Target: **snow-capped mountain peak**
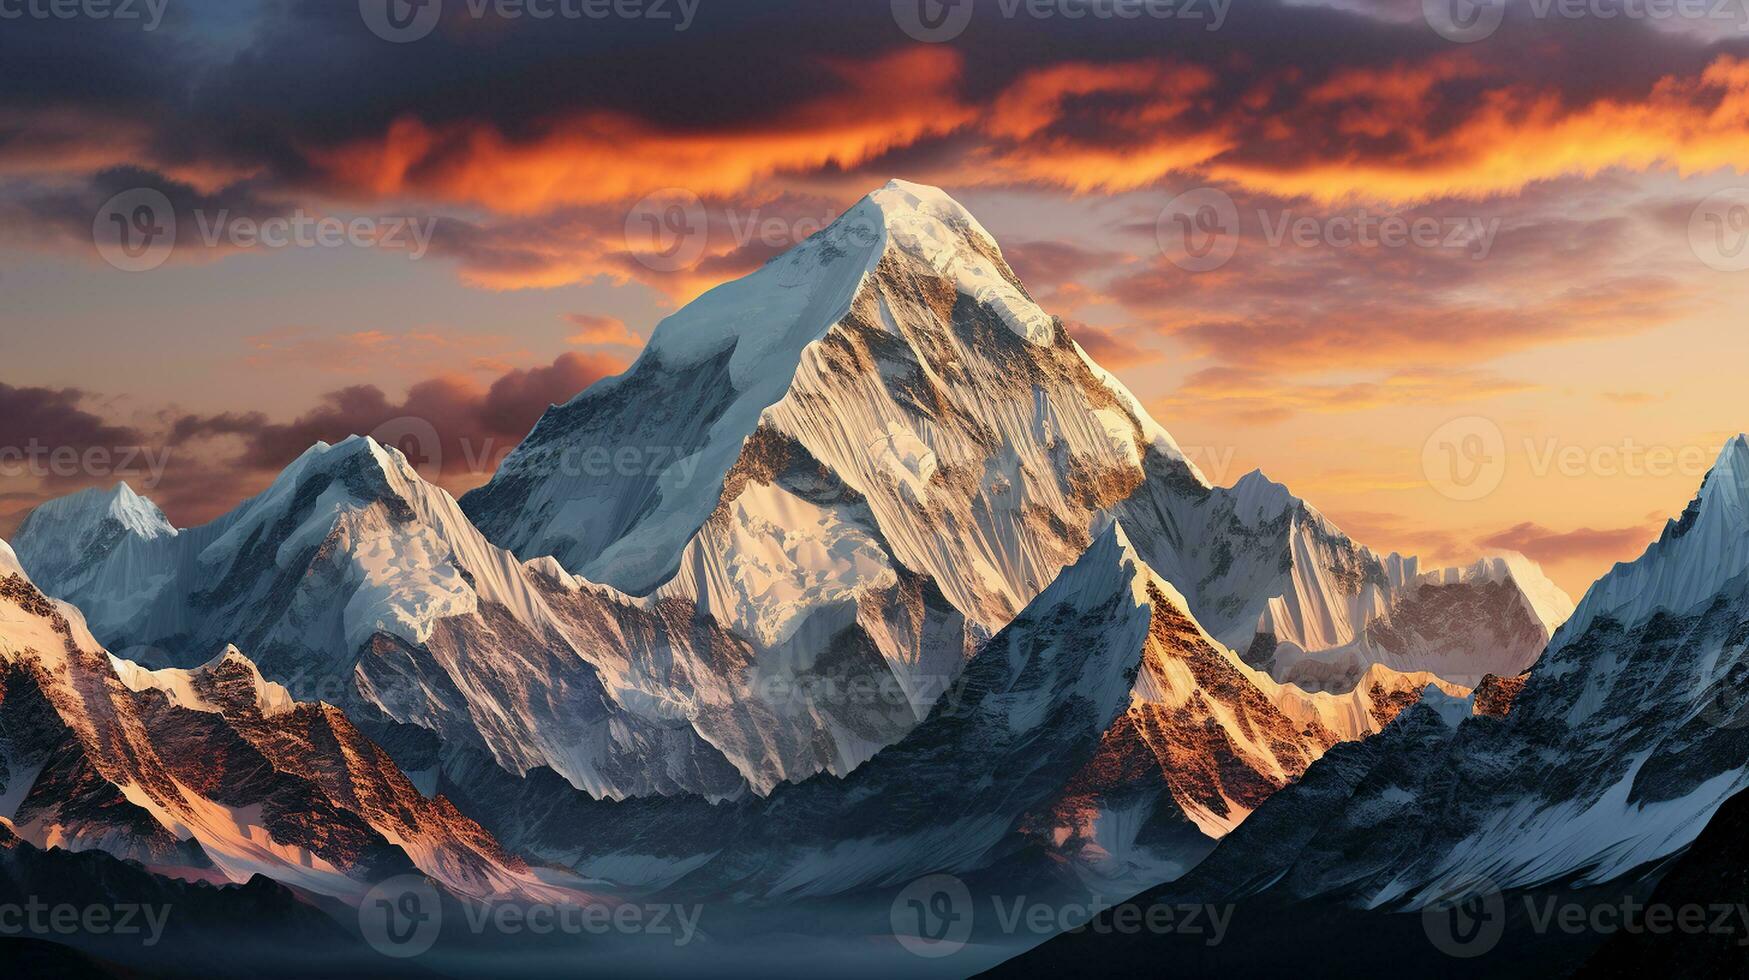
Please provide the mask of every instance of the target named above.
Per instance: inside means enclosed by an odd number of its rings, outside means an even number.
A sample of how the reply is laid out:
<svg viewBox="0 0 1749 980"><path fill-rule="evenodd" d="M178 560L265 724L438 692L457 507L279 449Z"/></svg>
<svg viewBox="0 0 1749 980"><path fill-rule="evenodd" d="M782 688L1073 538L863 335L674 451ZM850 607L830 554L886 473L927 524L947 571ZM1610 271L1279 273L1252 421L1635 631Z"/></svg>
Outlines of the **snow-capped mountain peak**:
<svg viewBox="0 0 1749 980"><path fill-rule="evenodd" d="M14 537L18 547L30 558L30 572L47 587L78 577L129 541L147 542L177 535L177 530L153 502L136 494L125 482L109 488L91 488L43 503L29 514Z"/></svg>
<svg viewBox="0 0 1749 980"><path fill-rule="evenodd" d="M1749 498L1749 437L1740 435L1727 442L1696 496L1679 517L1667 522L1661 536L1635 561L1617 565L1589 589L1551 647L1556 650L1583 634L1597 619L1608 616L1630 626L1661 610L1676 615L1692 613L1698 605L1710 602L1728 583L1749 569Z"/></svg>
<svg viewBox="0 0 1749 980"><path fill-rule="evenodd" d="M1527 611L1547 628L1551 634L1572 615L1575 607L1572 598L1549 578L1537 563L1518 552L1503 550L1468 565L1438 569L1420 574L1419 581L1431 585L1463 585L1512 584L1521 594Z"/></svg>
<svg viewBox="0 0 1749 980"><path fill-rule="evenodd" d="M111 656L111 665L124 685L137 692L156 691L163 693L176 706L205 713L224 714L245 711L264 717L276 717L297 708L297 701L287 688L265 679L254 662L231 644L210 661L194 669L165 668L149 670L131 661Z"/></svg>
<svg viewBox="0 0 1749 980"><path fill-rule="evenodd" d="M1304 501L1292 494L1286 486L1267 477L1261 469L1254 469L1239 479L1231 489L1234 506L1234 514L1246 527L1256 527L1277 519L1290 510L1296 508L1304 508L1316 514Z"/></svg>

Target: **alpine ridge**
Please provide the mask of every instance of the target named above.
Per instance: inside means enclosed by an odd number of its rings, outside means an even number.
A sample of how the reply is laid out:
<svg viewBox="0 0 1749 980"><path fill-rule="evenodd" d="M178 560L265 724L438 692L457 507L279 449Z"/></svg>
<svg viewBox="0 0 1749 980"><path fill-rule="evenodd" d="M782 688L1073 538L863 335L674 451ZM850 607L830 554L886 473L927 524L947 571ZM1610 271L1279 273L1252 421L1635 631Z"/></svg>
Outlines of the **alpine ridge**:
<svg viewBox="0 0 1749 980"><path fill-rule="evenodd" d="M937 189L894 181L758 272L714 289L661 323L635 365L549 410L488 484L458 501L420 478L400 453L362 437L311 447L259 495L205 526L177 530L126 488L42 507L18 536L20 560L47 592L86 609L95 638L147 671L199 671L234 644L294 700L330 702L428 795L445 789L494 834L535 856L602 871L614 835L581 846L531 794L740 800L823 775L845 779L921 725L974 659L1115 523L1193 626L1195 655L1148 661L1137 703L1088 764L1022 819L1034 834L1115 875L1172 875L1189 865L1175 846L1163 861L1136 845L1153 814L1197 848L1225 834L1332 745L1373 733L1430 685L1459 697L1486 675L1518 674L1545 644L1565 598L1522 558L1426 573L1413 558L1378 557L1261 472L1217 488L1131 394L1035 304L986 229ZM174 672L144 686L166 693L190 682Z"/></svg>
<svg viewBox="0 0 1749 980"><path fill-rule="evenodd" d="M1361 914L1422 910L1460 889L1491 893L1566 894L1585 889L1636 896L1700 835L1721 807L1748 785L1749 711L1743 698L1749 665L1749 574L1745 574L1743 543L1749 540L1749 474L1743 436L1727 443L1694 500L1634 562L1619 564L1593 585L1543 657L1520 679L1489 678L1472 705L1425 697L1376 737L1335 747L1298 781L1274 795L1190 874L1134 901L1237 901L1256 908L1346 909L1330 926L1373 930L1387 927ZM1061 937L1018 968L1040 969L1087 954L1085 937Z"/></svg>

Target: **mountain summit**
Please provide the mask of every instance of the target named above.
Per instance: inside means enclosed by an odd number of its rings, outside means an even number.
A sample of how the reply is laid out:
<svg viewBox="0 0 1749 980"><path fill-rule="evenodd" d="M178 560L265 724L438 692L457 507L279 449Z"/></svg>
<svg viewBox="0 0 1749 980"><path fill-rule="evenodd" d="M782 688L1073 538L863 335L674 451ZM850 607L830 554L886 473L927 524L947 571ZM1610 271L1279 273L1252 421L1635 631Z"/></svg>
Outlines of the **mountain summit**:
<svg viewBox="0 0 1749 980"><path fill-rule="evenodd" d="M634 366L549 410L488 484L457 502L419 477L398 453L361 437L312 447L263 493L207 526L151 535L134 526L71 572L58 542L99 534L101 508L70 507L58 533L21 536L19 557L52 594L80 603L101 641L153 668L194 669L233 643L252 654L266 679L337 704L420 779L464 785L549 775L596 796L763 794L822 772L845 775L919 725L984 644L1081 557L1114 520L1212 638L1278 680L1371 698L1375 666L1406 676L1425 670L1467 687L1487 672L1517 673L1536 656L1550 630L1511 576L1426 576L1411 559L1378 558L1289 491L1257 473L1230 490L1213 486L1135 398L1034 302L985 228L941 190L894 181L758 272L716 288L662 322ZM1358 735L1370 711L1331 729Z"/></svg>

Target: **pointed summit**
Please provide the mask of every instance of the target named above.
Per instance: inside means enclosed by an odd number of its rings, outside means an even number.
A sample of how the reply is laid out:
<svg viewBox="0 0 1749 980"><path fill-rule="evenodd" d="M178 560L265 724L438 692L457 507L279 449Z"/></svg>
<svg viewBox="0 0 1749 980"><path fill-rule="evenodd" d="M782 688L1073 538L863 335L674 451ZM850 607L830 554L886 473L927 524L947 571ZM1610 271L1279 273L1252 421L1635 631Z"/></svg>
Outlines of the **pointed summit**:
<svg viewBox="0 0 1749 980"><path fill-rule="evenodd" d="M989 234L965 208L937 188L895 180L862 199L831 225L749 275L706 293L656 326L645 352L625 375L599 383L546 415L486 486L464 497L464 508L490 539L527 560L550 554L571 573L641 596L682 574L689 544L714 519L730 516L743 490L820 469L827 485L867 500L872 514L856 520L888 541L900 565L932 576L955 604L989 630L1000 626L1084 550L1092 511L1139 483L1146 458L1159 455L1194 489L1207 484L1129 391L1094 363L1029 295ZM981 541L941 535L946 520L990 528ZM727 608L746 607L742 597L723 597Z"/></svg>
<svg viewBox="0 0 1749 980"><path fill-rule="evenodd" d="M1727 442L1694 499L1679 517L1668 522L1659 538L1634 562L1617 564L1589 589L1551 648L1559 648L1581 635L1600 617L1609 616L1631 627L1659 611L1682 616L1711 601L1726 585L1749 570L1749 438L1740 435Z"/></svg>
<svg viewBox="0 0 1749 980"><path fill-rule="evenodd" d="M1268 478L1261 469L1254 469L1239 479L1231 489L1234 499L1235 515L1247 526L1257 526L1275 520L1291 509L1306 506L1303 501L1291 494L1287 487Z"/></svg>
<svg viewBox="0 0 1749 980"><path fill-rule="evenodd" d="M136 494L125 482L109 488L90 488L46 502L30 511L14 538L18 558L41 589L57 597L72 592L93 568L121 550L176 536L178 531L153 502Z"/></svg>

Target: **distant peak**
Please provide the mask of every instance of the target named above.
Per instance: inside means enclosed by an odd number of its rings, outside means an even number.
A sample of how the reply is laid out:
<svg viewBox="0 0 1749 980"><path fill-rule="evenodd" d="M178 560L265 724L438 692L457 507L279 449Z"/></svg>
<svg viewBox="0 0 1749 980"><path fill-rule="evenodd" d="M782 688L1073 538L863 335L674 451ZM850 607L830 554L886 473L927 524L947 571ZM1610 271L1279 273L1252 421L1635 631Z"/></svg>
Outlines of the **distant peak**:
<svg viewBox="0 0 1749 980"><path fill-rule="evenodd" d="M54 533L63 537L75 537L88 533L107 520L113 519L129 532L146 539L174 535L178 532L154 502L139 495L124 481L109 487L93 487L45 502L34 509L20 530L20 537L27 537L40 531L47 533L50 526L54 526Z"/></svg>
<svg viewBox="0 0 1749 980"><path fill-rule="evenodd" d="M1236 515L1240 521L1248 525L1255 525L1273 521L1291 509L1303 505L1303 501L1293 495L1286 486L1267 477L1261 469L1254 469L1239 479L1231 490Z"/></svg>
<svg viewBox="0 0 1749 980"><path fill-rule="evenodd" d="M1575 606L1571 597L1549 578L1537 562L1516 551L1499 550L1466 567L1434 570L1423 574L1422 581L1437 584L1469 583L1473 584L1498 583L1515 585L1526 604L1529 612L1551 632L1572 616Z"/></svg>
<svg viewBox="0 0 1749 980"><path fill-rule="evenodd" d="M1682 616L1706 604L1749 569L1749 440L1740 435L1728 440L1693 500L1678 517L1666 523L1663 533L1633 562L1618 564L1591 586L1551 649L1564 646L1604 615L1628 625L1637 624L1659 610Z"/></svg>
<svg viewBox="0 0 1749 980"><path fill-rule="evenodd" d="M1713 472L1720 474L1720 482L1732 484L1741 487L1749 484L1749 436L1740 433L1725 444L1713 468Z"/></svg>
<svg viewBox="0 0 1749 980"><path fill-rule="evenodd" d="M229 644L217 655L197 669L202 672L216 669L228 663L232 663L245 668L254 673L259 674L259 670L252 660L233 644Z"/></svg>
<svg viewBox="0 0 1749 980"><path fill-rule="evenodd" d="M331 444L320 440L302 454L282 473L279 481L289 480L296 482L313 473L329 472L350 464L361 463L388 474L397 474L406 479L416 481L421 479L406 458L398 449L382 445L370 436L351 435L341 441Z"/></svg>
<svg viewBox="0 0 1749 980"><path fill-rule="evenodd" d="M961 203L938 187L895 179L864 199L881 213L889 238L914 246L920 240L940 239L943 228L954 237L977 236L993 248L997 248L996 240Z"/></svg>
<svg viewBox="0 0 1749 980"><path fill-rule="evenodd" d="M298 703L286 687L264 679L255 663L234 645L228 645L220 654L195 669L169 668L150 670L135 662L110 655L110 662L121 682L130 689L139 692L155 690L164 694L172 703L189 710L231 716L240 711L255 712L271 717L293 710Z"/></svg>

